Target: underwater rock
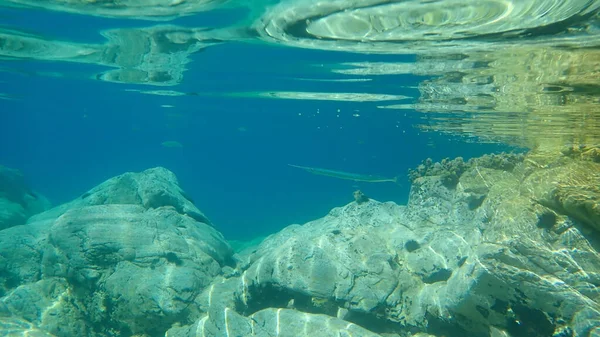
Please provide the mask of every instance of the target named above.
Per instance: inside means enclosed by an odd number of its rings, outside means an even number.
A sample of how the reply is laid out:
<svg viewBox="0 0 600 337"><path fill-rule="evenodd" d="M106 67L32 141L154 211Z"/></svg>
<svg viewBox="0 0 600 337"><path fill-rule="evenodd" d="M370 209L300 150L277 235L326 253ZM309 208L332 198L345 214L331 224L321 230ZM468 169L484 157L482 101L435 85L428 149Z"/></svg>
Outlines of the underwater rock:
<svg viewBox="0 0 600 337"><path fill-rule="evenodd" d="M558 336L569 330L576 336L598 329L600 260L596 250L598 239L587 228L585 222L563 209L550 207L540 202L542 195L552 195L554 186L540 184L540 174L550 168L531 164L536 155L487 156L471 160L469 165L458 164L457 180L451 187L440 173L415 177L408 206L372 201L359 207L355 202L333 210L325 217L300 226L293 225L267 238L257 247L240 253L240 274L214 284L198 298L198 306L210 315L195 322L208 328L213 317L226 309L244 317L252 317L266 310L273 312L293 311L337 317L380 335L409 335L422 334L453 336ZM594 164L589 161L585 164L570 158L560 158L559 171L550 171L553 177L571 173L576 166ZM446 167L456 167L445 160Z"/></svg>
<svg viewBox="0 0 600 337"><path fill-rule="evenodd" d="M447 280L453 276L453 270L461 268L462 259L470 255L471 248L467 240L479 237L478 232L457 223L454 234L431 225L412 224L406 208L390 203L371 202L359 207L354 203L333 210L324 218L306 224L282 244L276 235L265 240L251 259L255 261L243 274L240 283L245 285L241 297L246 299L248 311L262 310L268 307L281 307L293 299L295 308L304 312L314 312L335 316L340 308L348 310L345 319L380 334L388 329L411 329L417 326L424 330L427 325L425 303L435 303L435 292L446 286ZM410 251L405 249L407 242L419 240L426 236L430 237L426 247Z"/></svg>
<svg viewBox="0 0 600 337"><path fill-rule="evenodd" d="M5 336L20 336L43 337L55 337L55 336L40 329L39 329L32 324L24 320L20 319L16 317L0 317L0 335Z"/></svg>
<svg viewBox="0 0 600 337"><path fill-rule="evenodd" d="M569 146L562 149L562 154L572 158L585 160L600 163L600 147L591 146L587 145L582 145L578 146Z"/></svg>
<svg viewBox="0 0 600 337"><path fill-rule="evenodd" d="M181 215L185 215L199 222L212 226L210 221L193 203L192 199L179 187L177 179L173 173L164 168L158 167L138 173L126 173L110 179L93 188L71 202L58 206L37 217L58 217L64 214L67 210L89 206L106 205L136 205L141 207L145 210L156 209L163 207L170 207Z"/></svg>
<svg viewBox="0 0 600 337"><path fill-rule="evenodd" d="M46 198L30 189L27 184L21 172L17 170L8 168L0 165L0 230L10 227L24 224L27 219L33 215L44 211L50 208L50 203Z"/></svg>
<svg viewBox="0 0 600 337"><path fill-rule="evenodd" d="M550 155L542 153L530 158L527 163L530 168L528 183L523 185L531 194L536 202L555 211L572 217L584 223L595 230L600 232L600 162L584 154L589 153L595 153L595 148L584 148L579 152L567 152L563 151L564 157Z"/></svg>
<svg viewBox="0 0 600 337"><path fill-rule="evenodd" d="M341 335L345 335L363 337L378 337L379 335L371 332L359 326L335 317L319 314L311 314L288 309L282 309L270 308L257 312L249 317L268 332L276 335L283 325L288 336L309 337L313 336L328 337L336 337Z"/></svg>
<svg viewBox="0 0 600 337"><path fill-rule="evenodd" d="M0 294L8 312L24 318L58 336L77 335L100 336L166 333L170 336L339 336L533 336L588 336L600 330L600 255L597 250L600 244L595 223L596 196L591 194L599 171L598 163L577 156L559 155L549 159L534 151L526 155L486 156L465 162L461 160L426 164L426 169L414 177L408 205L404 206L372 200L359 206L356 202L331 210L325 217L300 225L292 225L235 254L214 228L187 215L198 211L181 192L172 173L160 168L114 178L69 204L32 217L26 225L0 231L0 274L5 275ZM63 332L35 312L43 312L52 298L58 299L52 312L59 317L87 324ZM443 175L453 169L451 181ZM14 263L26 258L34 263ZM30 304L18 307L23 298Z"/></svg>
<svg viewBox="0 0 600 337"><path fill-rule="evenodd" d="M62 278L47 278L36 282L25 284L13 290L9 294L2 298L2 302L10 313L21 318L25 319L29 322L35 322L37 327L45 331L57 331L58 335L71 336L83 336L87 335L88 328L85 323L85 316L77 308L85 304L71 292L68 282ZM0 335L4 335L1 330L0 328ZM41 320L40 316L45 316ZM69 321L69 325L64 323Z"/></svg>
<svg viewBox="0 0 600 337"><path fill-rule="evenodd" d="M202 336L221 337L231 336L260 337L267 336L312 337L316 336L325 337L351 336L356 337L381 337L383 336L369 331L356 324L323 314L317 314L282 308L270 308L259 311L248 317L243 316L227 307L217 312L213 312L199 320L194 325L183 327L174 327L166 333L171 337L198 337L198 331L202 331Z"/></svg>
<svg viewBox="0 0 600 337"><path fill-rule="evenodd" d="M357 189L354 193L353 191L353 196L356 203L360 205L361 204L368 202L370 200L362 191L358 190Z"/></svg>
<svg viewBox="0 0 600 337"><path fill-rule="evenodd" d="M523 154L502 153L486 155L477 158L473 158L466 162L460 157L451 160L446 158L439 162L435 162L430 158L425 160L415 169L409 169L408 176L413 185L418 178L429 176L438 176L442 177L442 181L447 187L451 188L455 187L459 179L463 173L473 167L497 169L507 171L511 171L518 163L522 162L524 158Z"/></svg>
<svg viewBox="0 0 600 337"><path fill-rule="evenodd" d="M78 199L33 217L26 224L0 231L0 274L4 275L0 284L1 301L8 305L9 311L58 336L86 335L96 336L164 333L172 324L197 311L193 305L196 297L224 270L233 266L233 252L220 233L211 226L202 214L184 195L172 173L161 167L138 173L128 173L111 179L91 190ZM50 311L56 312L52 315L42 314Z"/></svg>

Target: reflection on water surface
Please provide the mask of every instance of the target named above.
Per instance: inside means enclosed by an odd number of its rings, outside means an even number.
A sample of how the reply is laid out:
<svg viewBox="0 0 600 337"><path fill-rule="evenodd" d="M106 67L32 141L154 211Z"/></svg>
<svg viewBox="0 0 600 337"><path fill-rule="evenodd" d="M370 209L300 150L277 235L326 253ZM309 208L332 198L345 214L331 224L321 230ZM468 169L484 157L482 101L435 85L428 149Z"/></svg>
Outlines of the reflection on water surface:
<svg viewBox="0 0 600 337"><path fill-rule="evenodd" d="M375 76L416 75L426 77L417 85L420 96L413 102L383 102L403 99L406 95L401 85L392 90L376 87L368 92L354 90L337 92L274 91L233 93L229 96L342 101L382 101L380 109L413 109L422 113L421 129L446 132L483 141L502 142L525 147L549 147L573 144L598 144L599 127L598 96L600 25L598 1L405 1L391 2L376 0L362 1L360 7L349 1L302 1L298 0L262 7L255 3L250 10L251 16L235 26L213 28L147 24L139 28L114 28L100 32L106 39L105 43L84 43L19 32L18 27L4 28L0 34L0 55L9 60L29 59L83 63L110 67L107 71L91 74L89 78L112 82L174 87L183 81L191 55L216 44L240 41L251 43L273 43L294 47L382 54L416 54L416 62L369 62L330 64L326 67L339 76L336 81L353 81L352 77L361 76L367 81ZM29 1L15 0L11 4L82 14L126 17L169 18L215 7L219 1L182 1L175 4L158 1L143 6L138 2ZM226 2L225 8L247 7L247 3Z"/></svg>

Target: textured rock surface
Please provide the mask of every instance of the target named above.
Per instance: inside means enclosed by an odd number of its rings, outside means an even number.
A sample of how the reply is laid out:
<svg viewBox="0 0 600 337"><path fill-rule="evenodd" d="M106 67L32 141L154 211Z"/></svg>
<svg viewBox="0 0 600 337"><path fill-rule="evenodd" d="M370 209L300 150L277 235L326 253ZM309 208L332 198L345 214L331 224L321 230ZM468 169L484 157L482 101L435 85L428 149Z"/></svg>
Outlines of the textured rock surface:
<svg viewBox="0 0 600 337"><path fill-rule="evenodd" d="M17 336L40 337L52 337L54 336L44 331L37 328L30 323L21 319L16 318L12 317L0 317L0 330L3 336Z"/></svg>
<svg viewBox="0 0 600 337"><path fill-rule="evenodd" d="M600 329L598 297L600 259L596 249L598 242L594 220L579 216L558 205L546 205L542 196L554 195L565 186L575 189L578 175L593 179L600 169L597 163L580 161L562 156L554 156L551 163L540 165L533 154L509 166L479 166L475 160L458 175L455 184L449 184L445 172L415 177L409 204L405 206L373 201L360 205L353 203L333 210L325 217L301 226L293 225L269 237L256 248L242 251L238 277L234 275L213 285L198 298L200 310L210 313L195 324L206 328L226 311L252 317L275 308L325 315L353 323L382 336L590 336ZM217 329L205 334L191 332L183 336L227 336L226 332ZM259 333L244 331L241 335L264 336Z"/></svg>
<svg viewBox="0 0 600 337"><path fill-rule="evenodd" d="M341 336L364 337L381 337L381 335L373 333L353 323L345 321L336 317L320 314L313 314L285 308L270 308L259 311L247 317L242 316L226 306L220 313L212 311L192 326L170 329L166 335L170 337L185 337L196 336L200 337L217 336L266 336L293 337L337 337Z"/></svg>
<svg viewBox="0 0 600 337"><path fill-rule="evenodd" d="M49 201L39 194L31 190L27 185L21 172L0 165L0 230L10 227L24 224L27 219L33 215L47 210L50 206Z"/></svg>
<svg viewBox="0 0 600 337"><path fill-rule="evenodd" d="M181 191L173 174L165 169L157 168L136 174L128 173L109 180L90 191L77 200L31 218L26 225L13 227L0 232L0 273L6 276L2 285L2 301L11 313L24 318L58 336L95 336L144 334L161 336L175 322L186 321L186 316L198 317L197 310L191 305L199 293L228 265L233 265L231 248ZM71 324L60 324L68 320Z"/></svg>
<svg viewBox="0 0 600 337"><path fill-rule="evenodd" d="M507 162L496 155L491 162L511 165L478 165L487 161L475 160L462 167L449 184L447 169L414 177L409 203L405 206L372 201L336 208L323 218L301 225L291 225L253 246L247 246L236 256L213 228L201 221L206 218L181 193L171 172L159 169L121 176L97 187L74 202L33 217L28 224L0 231L0 272L5 275L0 312L17 316L56 336L131 336L136 335L180 337L283 336L480 337L559 337L596 336L600 330L600 237L597 217L598 199L593 193L600 171L600 163L568 154L533 154ZM25 258L37 263L14 263ZM56 322L68 321L73 323L60 326Z"/></svg>

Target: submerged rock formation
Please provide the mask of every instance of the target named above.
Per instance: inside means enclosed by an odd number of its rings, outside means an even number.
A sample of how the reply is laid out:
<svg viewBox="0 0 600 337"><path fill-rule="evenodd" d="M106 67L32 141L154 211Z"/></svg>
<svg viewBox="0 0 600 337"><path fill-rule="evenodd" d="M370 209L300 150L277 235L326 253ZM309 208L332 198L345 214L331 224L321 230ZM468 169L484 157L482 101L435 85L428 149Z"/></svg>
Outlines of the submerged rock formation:
<svg viewBox="0 0 600 337"><path fill-rule="evenodd" d="M409 205L405 206L371 201L361 204L354 202L333 210L325 217L301 226L293 225L268 238L255 249L241 252L238 276L226 277L206 290L197 304L206 314L191 327L169 330L169 336L315 336L306 332L315 315L325 315L345 321L348 327L356 325L380 336L538 336L592 336L600 330L600 312L597 277L600 264L598 236L592 224L556 205L547 204L541 196L552 196L566 189L576 189L582 181L576 179L579 175L588 177L586 184L596 182L600 173L600 164L559 155L543 155L549 163L539 164L538 152L524 156L491 156L470 161L456 177L455 184L448 184L446 171L414 177ZM258 322L255 317L276 308L280 324ZM597 198L578 199L573 209L597 209ZM288 325L281 314L290 310L301 312L303 317ZM328 335L328 325L323 325L321 335ZM339 335L351 335L341 328Z"/></svg>
<svg viewBox="0 0 600 337"><path fill-rule="evenodd" d="M162 168L157 168L138 173L128 173L109 180L86 193L78 199L33 217L26 224L0 231L0 275L4 275L0 284L1 300L11 314L25 319L36 326L57 336L129 336L137 334L161 335L175 323L190 322L201 313L192 304L197 295L228 267L234 265L231 248L197 208L187 199L178 186L174 174Z"/></svg>
<svg viewBox="0 0 600 337"><path fill-rule="evenodd" d="M50 207L50 203L46 198L30 189L25 180L22 173L17 170L8 168L0 165L0 230L6 228L24 224L27 219L31 216L46 210Z"/></svg>
<svg viewBox="0 0 600 337"><path fill-rule="evenodd" d="M0 318L18 319L57 336L164 336L175 337L276 336L463 337L520 336L537 337L596 336L600 331L600 273L598 199L594 189L600 181L600 163L566 151L562 154L531 153L517 160L496 158L489 162L511 162L509 166L480 165L488 160L475 160L462 167L451 185L445 171L427 171L414 177L409 204L404 206L370 200L333 209L327 216L303 225L292 225L236 255L199 210L183 195L172 173L160 168L113 178L73 202L31 218L27 224L0 231L0 274L8 276L1 285Z"/></svg>

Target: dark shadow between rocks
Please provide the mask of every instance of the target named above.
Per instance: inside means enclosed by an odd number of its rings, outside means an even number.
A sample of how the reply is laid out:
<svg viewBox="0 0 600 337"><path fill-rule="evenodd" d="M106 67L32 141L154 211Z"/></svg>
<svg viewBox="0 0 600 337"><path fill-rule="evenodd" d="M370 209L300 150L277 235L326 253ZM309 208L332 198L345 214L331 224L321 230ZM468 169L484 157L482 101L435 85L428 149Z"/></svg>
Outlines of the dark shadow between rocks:
<svg viewBox="0 0 600 337"><path fill-rule="evenodd" d="M507 332L509 332L511 336L518 337L545 337L552 336L555 329L555 327L548 319L544 313L538 310L533 310L524 306L519 305L515 305L511 308L514 313L514 318L509 318L507 324Z"/></svg>
<svg viewBox="0 0 600 337"><path fill-rule="evenodd" d="M428 323L426 333L437 336L456 337L488 337L491 335L488 333L477 333L470 331L466 330L455 323L450 322L428 314L426 319ZM461 321L468 321L468 318L464 317L463 315L457 314L457 318Z"/></svg>
<svg viewBox="0 0 600 337"><path fill-rule="evenodd" d="M385 306L380 306L368 313L355 311L346 311L341 318L338 314L340 310L344 311L345 301L336 301L332 299L318 298L294 292L275 286L271 283L261 287L254 286L249 288L250 300L245 305L240 297L236 298L236 311L243 314L245 316L249 316L261 310L269 308L290 308L302 312L313 314L322 314L343 319L375 333L409 334L415 334L424 330L414 326L408 326L398 323L386 319ZM467 336L458 334L452 335L445 334L448 337L462 337Z"/></svg>
<svg viewBox="0 0 600 337"><path fill-rule="evenodd" d="M293 292L283 288L278 287L272 284L265 284L267 285L257 287L255 286L249 288L250 299L246 306L239 297L236 301L236 311L242 313L247 317L258 311L269 308L291 308L303 312L315 314L323 314L336 317L338 308L342 306L344 302L322 298L318 298L299 293Z"/></svg>

